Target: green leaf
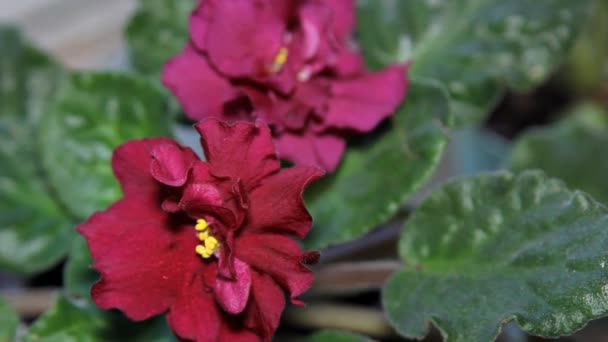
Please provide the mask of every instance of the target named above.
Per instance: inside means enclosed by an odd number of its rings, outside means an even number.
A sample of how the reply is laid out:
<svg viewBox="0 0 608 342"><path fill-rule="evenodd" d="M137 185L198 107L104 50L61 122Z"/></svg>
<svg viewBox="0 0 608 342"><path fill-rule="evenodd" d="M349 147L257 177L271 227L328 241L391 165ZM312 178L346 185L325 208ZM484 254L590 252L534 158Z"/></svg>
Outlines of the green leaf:
<svg viewBox="0 0 608 342"><path fill-rule="evenodd" d="M563 179L569 186L587 191L603 203L608 204L608 159L599 157L605 155L605 148L608 144L608 120L605 113L599 107L585 106L575 110L565 119L553 126L531 130L523 135L517 140L513 150L510 162L510 167L515 170L529 169L534 168L543 170L549 175Z"/></svg>
<svg viewBox="0 0 608 342"><path fill-rule="evenodd" d="M338 171L313 187L307 194L307 203L314 219L315 225L305 242L308 248L323 248L330 244L346 241L358 237L379 225L396 213L399 208L431 175L439 161L447 141L444 128L450 121L446 95L440 88L432 84L413 81L410 85L408 96L404 103L393 117L389 130L372 141L359 146L350 146L345 155Z"/></svg>
<svg viewBox="0 0 608 342"><path fill-rule="evenodd" d="M534 335L553 337L572 334L591 320L608 314L608 250L608 209L582 192L568 190L562 181L548 178L540 172L525 172L518 175L502 172L457 180L434 191L410 218L399 243L400 254L406 266L391 277L383 290L382 299L389 321L401 335L418 338L426 335L429 320L438 327L447 341L491 341L496 337L503 323L514 320L526 331Z"/></svg>
<svg viewBox="0 0 608 342"><path fill-rule="evenodd" d="M35 321L24 338L23 342L36 341L43 341L47 342L54 341L99 341L98 337L94 335L94 331L102 330L104 326L104 322L101 316L92 314L93 310L90 304L84 301L72 301L63 295L59 295L53 306Z"/></svg>
<svg viewBox="0 0 608 342"><path fill-rule="evenodd" d="M195 0L139 0L139 9L129 22L126 33L131 61L137 71L154 76L160 74L163 64L172 56L182 50L188 39L188 17L195 5Z"/></svg>
<svg viewBox="0 0 608 342"><path fill-rule="evenodd" d="M79 235L74 239L68 260L65 264L63 278L65 291L70 295L83 298L90 298L90 291L91 287L99 278L99 274L91 266L93 263L86 241L83 237Z"/></svg>
<svg viewBox="0 0 608 342"><path fill-rule="evenodd" d="M377 67L396 61L414 60L409 72L411 76L438 80L449 90L451 97L451 109L458 124L479 123L502 95L506 84L519 90L528 89L540 83L564 60L578 33L588 17L591 0L574 1L570 0L444 0L422 1L417 0L377 1L360 1L358 10L360 42L370 64Z"/></svg>
<svg viewBox="0 0 608 342"><path fill-rule="evenodd" d="M103 209L121 196L120 190L111 168L111 156L114 148L130 139L167 135L171 134L163 96L159 90L148 82L133 75L104 73L77 73L72 75L59 92L50 112L43 120L44 129L40 133L42 141L43 163L48 172L50 181L63 203L75 216L84 219L97 210Z"/></svg>
<svg viewBox="0 0 608 342"><path fill-rule="evenodd" d="M0 103L1 117L5 119L9 118L20 121L29 125L35 125L45 111L47 102L55 92L56 85L64 73L63 69L53 60L41 51L30 46L15 28L0 25L0 67Z"/></svg>
<svg viewBox="0 0 608 342"><path fill-rule="evenodd" d="M152 341L157 342L176 341L168 328L163 317L156 317L143 322L132 322L115 312L104 312L96 308L91 302L84 300L73 300L64 295L59 295L54 305L37 320L33 324L24 338L23 342L88 342L121 341L125 340L137 342Z"/></svg>
<svg viewBox="0 0 608 342"><path fill-rule="evenodd" d="M19 317L13 309L7 302L4 298L0 297L0 341L4 341L8 342L13 340L16 334L16 331L19 324Z"/></svg>
<svg viewBox="0 0 608 342"><path fill-rule="evenodd" d="M0 186L0 267L16 273L29 274L42 270L58 262L67 252L73 227L71 220L63 209L57 205L45 181L45 175L40 164L39 137L39 122L63 74L63 70L53 61L41 52L27 45L16 30L0 26L0 107Z"/></svg>
<svg viewBox="0 0 608 342"><path fill-rule="evenodd" d="M374 341L364 336L348 332L333 330L324 330L307 337L306 341L311 342L369 342Z"/></svg>
<svg viewBox="0 0 608 342"><path fill-rule="evenodd" d="M599 0L594 2L592 18L585 25L585 29L580 35L578 40L572 49L566 71L567 80L572 90L579 92L583 95L592 93L600 90L602 85L608 78L608 41L606 37L608 34L608 2Z"/></svg>

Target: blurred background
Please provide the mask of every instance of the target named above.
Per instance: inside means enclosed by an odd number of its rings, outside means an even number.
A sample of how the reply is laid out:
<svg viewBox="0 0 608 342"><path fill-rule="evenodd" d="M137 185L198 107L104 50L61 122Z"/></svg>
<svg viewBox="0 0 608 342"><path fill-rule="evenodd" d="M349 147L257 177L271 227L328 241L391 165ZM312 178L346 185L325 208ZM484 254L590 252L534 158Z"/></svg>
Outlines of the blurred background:
<svg viewBox="0 0 608 342"><path fill-rule="evenodd" d="M102 1L90 0L0 0L0 22L14 24L20 27L28 38L39 46L48 51L58 59L70 67L77 68L100 68L117 67L124 61L125 51L123 37L124 28L131 14L136 10L137 0L106 0Z"/></svg>

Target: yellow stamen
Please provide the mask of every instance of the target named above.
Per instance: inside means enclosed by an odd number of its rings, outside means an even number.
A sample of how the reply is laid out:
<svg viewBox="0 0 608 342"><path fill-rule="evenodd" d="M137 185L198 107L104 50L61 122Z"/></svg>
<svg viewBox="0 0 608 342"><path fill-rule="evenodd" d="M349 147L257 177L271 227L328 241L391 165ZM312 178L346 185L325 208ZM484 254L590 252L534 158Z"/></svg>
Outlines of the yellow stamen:
<svg viewBox="0 0 608 342"><path fill-rule="evenodd" d="M208 227L208 222L204 219L197 219L197 224L196 222L195 229L198 231L203 231L207 229Z"/></svg>
<svg viewBox="0 0 608 342"><path fill-rule="evenodd" d="M195 252L203 258L209 258L214 254L216 250L219 246L219 242L214 236L210 235L210 231L208 223L205 219L198 219L195 228L198 233L197 236L202 243L195 247Z"/></svg>
<svg viewBox="0 0 608 342"><path fill-rule="evenodd" d="M195 249L196 253L199 254L204 255L202 254L206 253L206 251L205 247L202 245L197 245Z"/></svg>
<svg viewBox="0 0 608 342"><path fill-rule="evenodd" d="M218 244L218 240L212 236L208 236L204 241L206 248L211 250L215 248Z"/></svg>
<svg viewBox="0 0 608 342"><path fill-rule="evenodd" d="M286 63L288 56L288 49L285 47L281 47L276 55L272 64L270 67L270 71L274 73L275 73L281 70L282 66Z"/></svg>

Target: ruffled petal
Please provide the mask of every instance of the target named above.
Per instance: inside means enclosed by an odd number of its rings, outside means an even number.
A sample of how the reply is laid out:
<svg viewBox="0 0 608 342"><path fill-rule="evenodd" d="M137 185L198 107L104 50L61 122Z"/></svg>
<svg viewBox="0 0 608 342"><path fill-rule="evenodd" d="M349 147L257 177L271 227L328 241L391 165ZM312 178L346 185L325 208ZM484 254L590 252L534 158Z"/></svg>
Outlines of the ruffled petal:
<svg viewBox="0 0 608 342"><path fill-rule="evenodd" d="M345 138L339 135L328 132L329 133L315 135L315 139L313 140L315 152L319 161L319 164L323 166L328 172L332 172L336 170L340 162L346 146L346 142Z"/></svg>
<svg viewBox="0 0 608 342"><path fill-rule="evenodd" d="M205 51L206 49L207 33L210 22L212 20L217 0L204 0L198 2L197 6L190 16L189 19L189 27L190 39L196 48L201 51Z"/></svg>
<svg viewBox="0 0 608 342"><path fill-rule="evenodd" d="M241 313L245 308L248 302L250 293L252 278L250 267L248 265L237 258L232 258L234 273L233 279L226 278L218 274L215 284L215 292L216 300L225 311L234 315Z"/></svg>
<svg viewBox="0 0 608 342"><path fill-rule="evenodd" d="M258 122L254 125L241 122L230 124L211 119L194 125L201 135L201 141L206 157L209 162L211 174L218 177L228 177L236 181L240 179L243 183L244 189L248 191L259 184L260 180L279 170L280 166L269 128Z"/></svg>
<svg viewBox="0 0 608 342"><path fill-rule="evenodd" d="M345 139L339 135L335 135L330 132L326 133L318 133L306 131L301 134L287 131L275 138L280 157L292 161L297 164L315 166L321 167L329 172L334 172L338 165L345 148Z"/></svg>
<svg viewBox="0 0 608 342"><path fill-rule="evenodd" d="M220 341L219 337L224 318L220 308L216 304L212 289L206 287L205 282L202 276L191 274L190 278L185 281L181 290L181 294L175 301L169 310L167 316L167 322L171 328L180 338L200 342L213 342Z"/></svg>
<svg viewBox="0 0 608 342"><path fill-rule="evenodd" d="M164 65L163 69L162 80L165 86L169 88L178 99L187 115L192 119L199 120L211 116L218 116L222 114L225 103L229 102L237 98L239 95L238 89L232 86L229 80L223 77L211 68L204 56L199 54L188 44L183 51L173 57Z"/></svg>
<svg viewBox="0 0 608 342"><path fill-rule="evenodd" d="M222 195L217 188L210 184L199 184L198 183L187 186L179 203L179 207L191 217L194 219L205 218L211 223L220 222L224 227L233 228L237 225L237 220L233 212L229 209L225 207L221 197Z"/></svg>
<svg viewBox="0 0 608 342"><path fill-rule="evenodd" d="M313 143L314 135L307 132L300 134L294 133L296 132L285 131L275 138L276 147L278 151L280 158L288 160L300 165L317 166L322 167L318 160L317 156L315 152Z"/></svg>
<svg viewBox="0 0 608 342"><path fill-rule="evenodd" d="M323 2L331 7L333 11L333 17L332 19L334 32L337 37L342 40L347 38L350 33L354 31L356 21L355 14L356 16L355 0L323 0Z"/></svg>
<svg viewBox="0 0 608 342"><path fill-rule="evenodd" d="M150 172L150 167L152 162L151 151L157 146L166 144L171 145L178 146L174 141L168 138L144 138L146 139L133 140L126 142L115 149L112 158L112 166L114 173L118 179L125 196L135 195L139 195L143 198L155 199L161 188L159 184L153 177Z"/></svg>
<svg viewBox="0 0 608 342"><path fill-rule="evenodd" d="M333 64L336 58L336 49L337 43L332 33L332 9L319 2L304 2L299 9L299 19L300 27L295 41L300 47L303 60L307 62L305 67L296 71L300 73L298 77L300 81L305 81L312 75L317 73L327 66Z"/></svg>
<svg viewBox="0 0 608 342"><path fill-rule="evenodd" d="M338 53L337 60L334 66L332 66L332 70L339 76L343 77L352 76L361 73L364 69L364 62L362 54L358 51L345 45L340 48Z"/></svg>
<svg viewBox="0 0 608 342"><path fill-rule="evenodd" d="M167 215L156 206L149 205L143 200L143 196L130 196L122 199L111 205L108 209L94 213L87 221L78 225L76 229L86 238L91 254L94 258L103 257L112 247L124 233L133 231L133 225L149 223L156 224L167 221Z"/></svg>
<svg viewBox="0 0 608 342"><path fill-rule="evenodd" d="M310 183L323 175L322 170L312 167L296 166L282 171L265 179L260 187L254 189L250 195L250 204L247 228L247 232L289 234L302 238L306 236L312 224L312 219L305 206L302 198L305 187Z"/></svg>
<svg viewBox="0 0 608 342"><path fill-rule="evenodd" d="M302 263L302 258L307 254L302 251L300 247L293 238L286 236L274 234L246 234L246 233L235 238L236 245L233 249L235 256L260 272L270 275L276 282L289 291L293 302L299 303L296 297L304 292L311 286L313 278L313 272Z"/></svg>
<svg viewBox="0 0 608 342"><path fill-rule="evenodd" d="M251 301L246 313L245 322L246 326L253 330L260 336L262 341L269 341L279 325L281 315L285 306L285 300L283 292L280 286L269 276L253 270L253 279Z"/></svg>
<svg viewBox="0 0 608 342"><path fill-rule="evenodd" d="M260 337L250 330L242 328L243 329L236 329L226 324L222 326L222 328L220 337L217 341L241 342L260 342L264 341Z"/></svg>
<svg viewBox="0 0 608 342"><path fill-rule="evenodd" d="M162 144L155 147L151 153L152 160L151 167L151 175L158 181L169 186L178 187L184 185L187 180L188 173L195 161L199 160L194 151L187 147L182 147L175 144Z"/></svg>
<svg viewBox="0 0 608 342"><path fill-rule="evenodd" d="M287 23L287 19L281 9L274 6L275 2L268 0L224 0L216 3L212 18L207 28L205 47L211 61L215 67L225 74L234 77L254 77L265 74L282 46Z"/></svg>
<svg viewBox="0 0 608 342"><path fill-rule="evenodd" d="M407 88L406 65L393 65L379 72L373 73L367 73L360 76L347 79L335 80L332 84L332 97L329 104L329 109L323 123L329 128L350 129L360 132L369 132L384 119L390 116L397 108L403 99Z"/></svg>
<svg viewBox="0 0 608 342"><path fill-rule="evenodd" d="M284 130L294 130L298 131L303 130L312 117L325 112L327 109L330 97L330 82L324 78L314 78L309 81L298 84L291 96L285 97L276 95L273 91L263 91L254 87L243 87L253 106L257 109L254 113L259 119L275 128L275 134Z"/></svg>
<svg viewBox="0 0 608 342"><path fill-rule="evenodd" d="M93 267L100 272L101 278L93 287L91 292L93 300L97 305L105 309L118 308L133 320L142 320L165 311L177 297L185 280L185 275L191 273L196 266L196 255L194 251L197 238L187 229L168 229L168 222L154 217L137 217L125 213L126 209L139 209L135 206L124 205L131 199L124 199L119 210L115 205L107 211L93 215L88 221L80 225L78 229L87 239L94 262Z"/></svg>

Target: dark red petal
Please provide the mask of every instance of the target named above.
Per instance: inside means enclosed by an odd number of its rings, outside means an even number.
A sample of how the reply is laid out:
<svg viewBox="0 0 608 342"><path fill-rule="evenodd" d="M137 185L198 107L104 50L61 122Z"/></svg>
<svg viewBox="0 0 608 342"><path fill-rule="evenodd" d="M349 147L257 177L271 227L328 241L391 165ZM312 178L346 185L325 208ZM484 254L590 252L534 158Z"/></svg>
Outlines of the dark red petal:
<svg viewBox="0 0 608 342"><path fill-rule="evenodd" d="M194 219L205 218L209 220L210 215L213 219L210 223L217 221L228 228L234 228L237 224L236 217L232 211L225 207L220 197L222 195L217 188L210 184L199 184L195 183L187 186L179 203L179 207Z"/></svg>
<svg viewBox="0 0 608 342"><path fill-rule="evenodd" d="M218 341L241 342L261 342L263 341L261 337L257 335L252 331L248 329L240 327L237 328L225 323L222 327L220 338L219 337Z"/></svg>
<svg viewBox="0 0 608 342"><path fill-rule="evenodd" d="M190 182L191 184L198 183L202 184L206 183L218 186L219 182L217 178L210 174L210 167L209 163L205 162L195 163L192 168L191 173L192 181Z"/></svg>
<svg viewBox="0 0 608 342"><path fill-rule="evenodd" d="M155 199L160 189L160 186L150 173L150 167L152 160L150 153L156 146L167 144L178 146L175 142L168 138L144 138L146 139L133 140L126 142L115 149L112 158L112 168L121 185L123 192L126 196L135 195L140 195L146 198Z"/></svg>
<svg viewBox="0 0 608 342"><path fill-rule="evenodd" d="M158 181L169 186L178 187L184 185L187 179L188 173L195 161L199 160L194 151L187 147L183 147L173 144L163 144L155 147L151 153L152 158L151 169L152 176Z"/></svg>
<svg viewBox="0 0 608 342"><path fill-rule="evenodd" d="M183 339L194 340L198 342L213 342L220 341L219 336L223 318L221 310L216 303L212 290L205 287L203 278L200 275L192 276L184 282L180 294L171 307L167 315L167 320L169 325L176 335Z"/></svg>
<svg viewBox="0 0 608 342"><path fill-rule="evenodd" d="M212 116L220 116L225 103L235 99L239 96L238 90L231 85L228 79L224 78L212 69L203 55L200 55L188 44L183 51L170 59L163 67L162 81L173 93L178 99L187 115L192 119L197 120Z"/></svg>
<svg viewBox="0 0 608 342"><path fill-rule="evenodd" d="M287 19L280 9L274 6L275 2L268 0L224 0L216 3L212 18L207 28L205 47L210 59L214 66L223 73L233 77L254 77L265 72L272 64L274 59L282 45L287 23Z"/></svg>
<svg viewBox="0 0 608 342"><path fill-rule="evenodd" d="M248 302L251 287L252 277L250 267L248 265L237 258L232 258L234 271L235 269L234 279L228 279L218 275L215 284L215 292L216 300L225 311L234 315L241 313L245 308Z"/></svg>
<svg viewBox="0 0 608 342"><path fill-rule="evenodd" d="M302 197L305 188L310 183L323 175L322 171L314 167L297 166L285 169L280 172L265 179L260 187L253 190L250 194L250 204L247 228L247 232L289 234L302 238L306 236L312 223L312 219L305 206Z"/></svg>
<svg viewBox="0 0 608 342"><path fill-rule="evenodd" d="M196 238L189 229L171 230L163 221L144 219L123 222L122 232L113 243L108 244L106 250L95 245L100 242L94 239L86 223L78 227L89 242L94 263L93 267L101 273L101 280L94 285L91 292L93 300L98 306L106 309L118 308L133 320L142 320L165 311L179 295L187 274L191 274L193 269L199 265L195 252ZM103 228L107 228L113 225L121 225L110 217Z"/></svg>
<svg viewBox="0 0 608 342"><path fill-rule="evenodd" d="M378 125L382 120L390 116L397 108L403 99L407 88L406 65L393 65L379 72L364 74L360 76L347 79L335 80L332 84L332 97L329 104L329 109L323 123L329 128L350 129L362 132L368 132Z"/></svg>
<svg viewBox="0 0 608 342"><path fill-rule="evenodd" d="M339 39L346 39L348 35L354 30L356 21L356 15L355 0L323 0L323 2L332 7L333 11L333 20L334 32Z"/></svg>
<svg viewBox="0 0 608 342"><path fill-rule="evenodd" d="M187 211L190 208L195 208L201 206L222 206L223 203L222 196L219 189L212 184L208 183L194 183L188 185L185 190L180 201L180 206Z"/></svg>
<svg viewBox="0 0 608 342"><path fill-rule="evenodd" d="M210 165L210 171L214 176L223 177L229 177L235 180L241 179L247 191L256 186L260 180L277 171L280 166L269 128L258 122L254 124L241 122L229 124L212 119L197 123L195 127L201 135L201 142L207 159Z"/></svg>
<svg viewBox="0 0 608 342"><path fill-rule="evenodd" d="M253 279L251 301L245 315L245 324L261 336L263 341L270 341L279 324L280 318L285 306L285 301L283 291L279 285L269 276L253 270Z"/></svg>
<svg viewBox="0 0 608 342"><path fill-rule="evenodd" d="M232 249L236 257L247 263L252 267L260 272L270 275L273 279L290 292L292 300L305 291L311 286L313 278L313 273L301 262L304 253L292 237L274 234L249 234L245 233L235 238L235 247Z"/></svg>
<svg viewBox="0 0 608 342"><path fill-rule="evenodd" d="M135 231L133 226L149 223L156 225L167 220L167 215L155 205L149 205L143 196L138 195L126 197L116 202L104 211L99 211L95 213L85 222L77 226L77 230L85 237L94 260L101 258L112 248L114 244L120 243L119 239L123 234Z"/></svg>

